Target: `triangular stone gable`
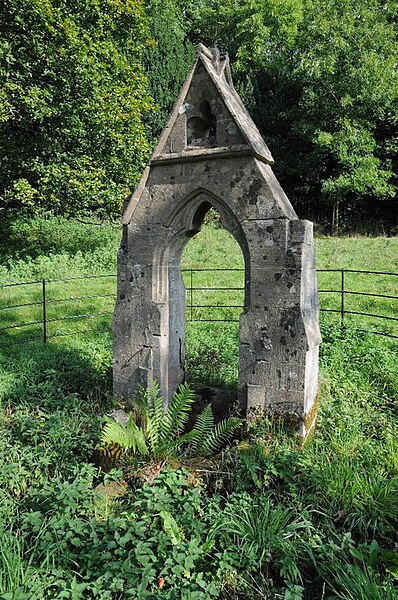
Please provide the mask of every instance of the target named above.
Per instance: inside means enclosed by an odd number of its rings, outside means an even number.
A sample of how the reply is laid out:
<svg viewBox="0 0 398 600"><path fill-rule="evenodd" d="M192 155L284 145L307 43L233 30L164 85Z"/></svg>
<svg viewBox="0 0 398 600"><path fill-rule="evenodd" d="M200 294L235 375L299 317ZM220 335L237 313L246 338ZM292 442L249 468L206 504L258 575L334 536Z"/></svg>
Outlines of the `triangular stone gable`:
<svg viewBox="0 0 398 600"><path fill-rule="evenodd" d="M270 218L281 218L298 219L293 208L270 167L273 161L271 153L233 86L227 54L222 57L216 49L211 51L199 43L197 58L189 74L158 143L136 189L124 206L123 223L127 224L138 217L137 211L147 212L150 199L146 201L142 198L143 192L154 185L167 184L164 173L155 173L153 168L156 164L173 165L190 161L198 163L191 169L184 187L184 194L194 192L196 179L200 174L200 161L221 158L235 160L237 172L243 172L238 168L245 157L251 157L254 171L246 175L257 180L256 211L244 209L247 192L239 193L240 187L245 187L244 176L239 183L230 183L234 190L227 186L224 193L237 198L237 202L242 202L241 218L264 218L265 213ZM203 106L207 107L215 124L215 132L207 138L189 143L189 130L190 122L203 119ZM210 189L214 188L219 173L213 171L208 176L208 184ZM178 186L174 186L177 195ZM231 172L228 166L227 175Z"/></svg>
<svg viewBox="0 0 398 600"><path fill-rule="evenodd" d="M217 50L210 51L200 43L196 61L184 85L159 142L152 155L152 159L183 152L194 154L195 149L202 147L227 149L232 148L243 151L250 149L256 157L269 164L274 163L271 153L233 86L229 65L228 55L220 56ZM217 130L211 143L193 144L187 143L187 136L186 125L190 118L200 117L200 107L202 103L207 101L210 105L210 109L217 118ZM195 81L194 88L191 84Z"/></svg>

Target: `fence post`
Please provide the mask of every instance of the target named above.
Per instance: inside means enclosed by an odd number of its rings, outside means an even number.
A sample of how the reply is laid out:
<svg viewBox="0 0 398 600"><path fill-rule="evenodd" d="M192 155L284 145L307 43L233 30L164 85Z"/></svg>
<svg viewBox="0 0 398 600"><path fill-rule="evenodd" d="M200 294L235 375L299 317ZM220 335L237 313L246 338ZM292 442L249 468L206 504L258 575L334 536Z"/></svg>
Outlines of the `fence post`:
<svg viewBox="0 0 398 600"><path fill-rule="evenodd" d="M43 322L43 343L46 344L47 342L47 331L46 310L46 280L42 278L42 300Z"/></svg>
<svg viewBox="0 0 398 600"><path fill-rule="evenodd" d="M192 307L193 303L193 271L191 267L190 272L190 320L192 323L193 317L193 311Z"/></svg>
<svg viewBox="0 0 398 600"><path fill-rule="evenodd" d="M344 303L345 299L344 295L345 287L345 276L344 278L345 272L343 268L341 271L341 329L345 328L344 327L344 317L345 307Z"/></svg>

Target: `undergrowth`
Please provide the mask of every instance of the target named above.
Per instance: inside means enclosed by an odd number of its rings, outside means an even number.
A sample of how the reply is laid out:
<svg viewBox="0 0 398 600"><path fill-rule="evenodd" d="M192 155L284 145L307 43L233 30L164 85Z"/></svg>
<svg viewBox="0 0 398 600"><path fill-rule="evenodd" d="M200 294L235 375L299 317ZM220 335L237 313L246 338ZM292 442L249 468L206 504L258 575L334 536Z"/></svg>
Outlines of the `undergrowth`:
<svg viewBox="0 0 398 600"><path fill-rule="evenodd" d="M0 470L2 547L0 554L0 596L6 599L61 598L238 598L350 598L372 600L395 598L398 578L398 553L396 533L398 525L398 444L396 436L398 384L395 344L330 326L324 333L321 361L323 380L316 433L304 446L279 423L263 421L251 425L241 440L218 456L205 478L175 466L148 465L141 483L131 488L123 482L123 471L103 473L91 461L104 422L100 416L116 407L110 391L110 352L103 340L45 347L30 345L1 357L1 449L3 460Z"/></svg>
<svg viewBox="0 0 398 600"><path fill-rule="evenodd" d="M159 464L151 460L141 468L140 478L132 485L122 467L106 472L95 464L94 458L106 414L121 407L111 395L111 346L109 334L65 338L62 342L28 344L0 350L0 598L7 600L87 599L120 600L125 598L248 599L391 600L398 597L398 443L396 434L398 389L397 344L393 340L360 333L348 326L342 330L329 319L322 322L321 379L317 428L304 445L280 423L264 420L247 426L241 437L211 460L187 470L172 462ZM189 329L193 381L211 385L234 386L237 370L235 325L197 328ZM60 239L56 241L43 225L37 225L37 238L8 251L3 277L22 277L23 266L44 264L43 252L48 248L55 271L58 255L76 256L81 251L82 263L74 262L75 275L81 267L90 271L101 245L76 242L65 234L69 225L60 222Z"/></svg>

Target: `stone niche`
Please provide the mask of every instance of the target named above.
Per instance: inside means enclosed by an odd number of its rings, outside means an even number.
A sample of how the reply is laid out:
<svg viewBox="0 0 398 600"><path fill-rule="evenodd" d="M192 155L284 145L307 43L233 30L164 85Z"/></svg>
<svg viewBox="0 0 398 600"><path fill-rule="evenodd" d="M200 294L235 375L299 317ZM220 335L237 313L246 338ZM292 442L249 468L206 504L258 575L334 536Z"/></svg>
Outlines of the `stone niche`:
<svg viewBox="0 0 398 600"><path fill-rule="evenodd" d="M185 291L180 268L182 250L189 239L199 231L206 213L212 206L218 211L223 227L231 233L240 245L245 260L245 299L240 321L238 396L240 403L247 411L285 417L293 421L304 436L314 424L318 377L319 315L312 223L299 219L271 169L273 161L270 152L233 86L228 57L199 44L196 60L152 156L134 193L125 205L123 217L123 237L118 255L117 301L113 324L114 350L114 394L123 398L131 397L153 380L159 382L166 404L184 377L185 349Z"/></svg>

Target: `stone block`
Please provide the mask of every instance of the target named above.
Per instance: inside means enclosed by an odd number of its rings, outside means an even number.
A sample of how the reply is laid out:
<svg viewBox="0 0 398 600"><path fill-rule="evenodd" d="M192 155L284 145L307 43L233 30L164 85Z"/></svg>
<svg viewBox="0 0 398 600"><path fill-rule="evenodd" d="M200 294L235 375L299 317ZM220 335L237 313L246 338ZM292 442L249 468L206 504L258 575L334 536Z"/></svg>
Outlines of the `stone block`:
<svg viewBox="0 0 398 600"><path fill-rule="evenodd" d="M253 410L258 408L263 409L265 408L266 398L266 388L262 385L255 385L247 384L247 411L249 412Z"/></svg>

